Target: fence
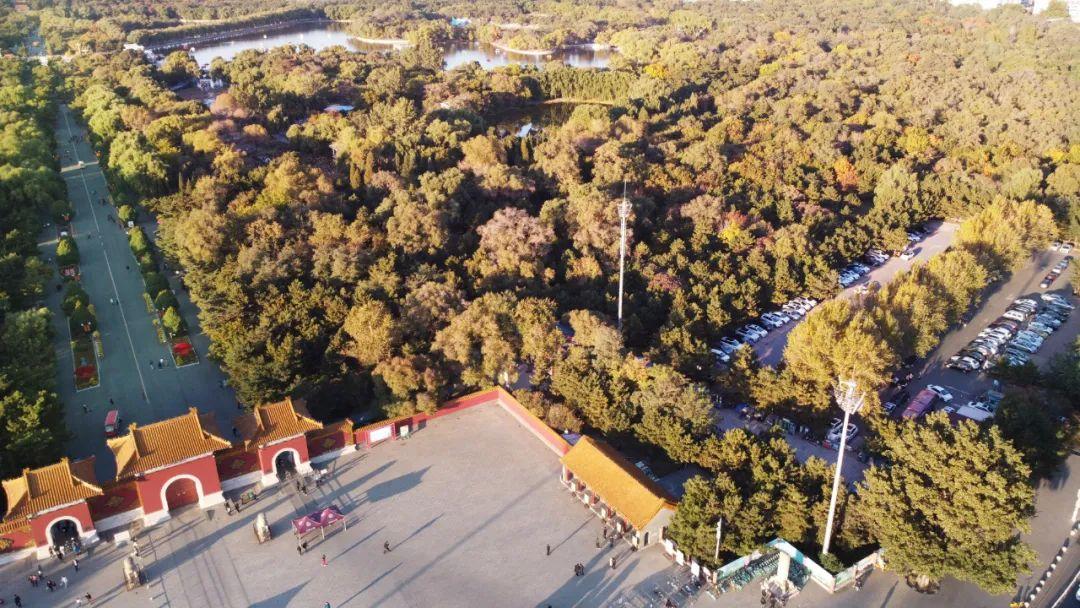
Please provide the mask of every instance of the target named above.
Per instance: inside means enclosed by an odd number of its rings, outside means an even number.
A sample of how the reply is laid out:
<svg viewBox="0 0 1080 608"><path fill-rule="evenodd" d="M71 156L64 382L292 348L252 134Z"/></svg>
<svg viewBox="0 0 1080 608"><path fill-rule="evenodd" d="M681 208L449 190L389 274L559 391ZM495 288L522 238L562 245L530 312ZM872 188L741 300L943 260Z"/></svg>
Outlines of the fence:
<svg viewBox="0 0 1080 608"><path fill-rule="evenodd" d="M765 545L771 550L789 555L793 564L792 572L797 573L801 579L803 573L795 568L800 568L805 571L813 581L830 593L834 593L852 584L860 573L866 570L880 565L881 551L876 551L838 574L833 575L826 569L782 538L777 538ZM666 538L663 543L665 552L679 564L689 563L692 569L701 571L703 578L717 585L738 575L757 565L758 560L769 556L759 551L737 558L715 570L699 565L694 558L684 555L673 540ZM758 576L765 571L758 567Z"/></svg>

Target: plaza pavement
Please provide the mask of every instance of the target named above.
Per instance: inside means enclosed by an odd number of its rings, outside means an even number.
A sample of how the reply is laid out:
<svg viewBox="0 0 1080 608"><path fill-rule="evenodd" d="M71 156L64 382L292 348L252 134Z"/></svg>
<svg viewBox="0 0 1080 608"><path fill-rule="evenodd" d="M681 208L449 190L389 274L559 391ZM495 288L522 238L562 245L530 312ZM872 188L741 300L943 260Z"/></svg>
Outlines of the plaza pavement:
<svg viewBox="0 0 1080 608"><path fill-rule="evenodd" d="M268 490L239 515L227 516L220 506L205 512L190 507L159 527L144 530L136 537L149 583L133 592L123 590L121 560L130 549L105 542L91 549L79 573L53 559L44 563L47 578L69 577L70 587L49 594L44 588L30 589L25 579L36 565L30 560L0 568L0 593L6 599L19 592L26 607L74 605L74 598L88 592L108 608L301 607L397 607L610 606L616 598L640 598L628 605L646 606L644 599L675 570L658 545L635 553L624 543L596 549L601 523L561 487L558 458L499 406L483 405L434 420L408 439L383 444L364 452L351 452L330 463L330 481L303 497L290 485ZM338 505L347 518L348 529L331 532L324 541L314 540L305 555L298 555L289 520L330 504ZM259 546L251 526L259 512L265 513L275 538ZM709 606L740 606L754 590L747 590L738 600L731 596ZM574 563L586 565L585 577L573 576ZM607 566L611 554L620 557L616 570ZM383 541L391 542L392 552L383 553Z"/></svg>
<svg viewBox="0 0 1080 608"><path fill-rule="evenodd" d="M181 313L193 335L192 341L200 356L200 364L175 369L167 345L160 343L143 298L143 283L123 229L115 222L116 210L111 204L100 205L99 199L108 195L105 179L89 144L85 140L86 130L65 104L59 107L55 128L63 174L75 213L71 226L80 251L82 284L96 310L105 356L99 363L100 386L76 392L73 379L74 364L68 342L70 337L55 276L47 287L46 304L53 313L58 370L57 389L65 407L66 421L73 438L67 444L68 455L75 457L96 456L96 470L99 480L112 479L116 466L103 437L103 420L108 409L118 409L124 422L148 423L184 413L189 406L216 413L220 429L229 429L237 411L234 392L221 384L225 377L216 364L207 357L209 342L199 329L197 311L185 294L177 293ZM44 229L40 244L45 257L54 263L57 233L54 225ZM71 143L71 135L82 135L83 141ZM88 415L81 410L84 403L92 410ZM167 364L160 370L157 364L162 357ZM80 159L86 164L81 170L77 164ZM119 303L111 306L110 297Z"/></svg>

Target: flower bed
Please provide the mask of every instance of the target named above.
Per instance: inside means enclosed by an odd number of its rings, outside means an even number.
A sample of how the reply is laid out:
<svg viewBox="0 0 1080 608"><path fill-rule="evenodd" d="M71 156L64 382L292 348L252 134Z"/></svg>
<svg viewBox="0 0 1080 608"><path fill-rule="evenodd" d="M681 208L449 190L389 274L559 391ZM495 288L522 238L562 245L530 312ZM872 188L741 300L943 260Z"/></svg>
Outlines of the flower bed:
<svg viewBox="0 0 1080 608"><path fill-rule="evenodd" d="M179 337L172 340L172 355L178 367L198 362L198 356L193 346L187 337Z"/></svg>
<svg viewBox="0 0 1080 608"><path fill-rule="evenodd" d="M99 385L99 376L97 366L97 360L92 339L87 336L72 340L71 345L75 367L74 377L76 389L80 390L94 387Z"/></svg>

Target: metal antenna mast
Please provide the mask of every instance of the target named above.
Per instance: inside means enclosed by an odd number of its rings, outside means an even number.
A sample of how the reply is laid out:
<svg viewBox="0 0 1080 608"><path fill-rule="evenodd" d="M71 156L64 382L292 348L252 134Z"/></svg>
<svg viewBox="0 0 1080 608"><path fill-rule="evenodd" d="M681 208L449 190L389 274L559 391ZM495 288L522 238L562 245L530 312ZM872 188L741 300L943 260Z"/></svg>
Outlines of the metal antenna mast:
<svg viewBox="0 0 1080 608"><path fill-rule="evenodd" d="M617 314L618 328L622 330L623 306L624 276L625 264L626 242L626 227L631 207L626 195L626 182L624 179L623 188L623 196L618 208L620 220L619 273L618 302L618 309Z"/></svg>

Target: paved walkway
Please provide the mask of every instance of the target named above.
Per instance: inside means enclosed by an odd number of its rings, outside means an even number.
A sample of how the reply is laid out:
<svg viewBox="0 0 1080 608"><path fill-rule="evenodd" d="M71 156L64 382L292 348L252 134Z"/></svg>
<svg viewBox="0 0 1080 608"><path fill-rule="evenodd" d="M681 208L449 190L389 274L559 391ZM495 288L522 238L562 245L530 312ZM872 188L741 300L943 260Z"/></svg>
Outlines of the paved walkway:
<svg viewBox="0 0 1080 608"><path fill-rule="evenodd" d="M159 341L143 298L143 283L123 229L115 222L116 210L111 204L99 204L107 192L105 178L86 139L85 128L66 106L60 107L55 127L61 158L62 172L75 213L72 228L81 256L82 283L96 309L105 357L99 363L101 384L96 388L75 392L73 380L73 366L66 320L60 308L61 294L50 284L47 304L54 313L58 367L58 392L66 406L67 425L74 438L68 445L68 454L74 457L97 455L96 469L100 481L112 478L116 466L103 437L103 418L109 409L118 409L124 422L149 423L183 413L189 405L216 412L221 429L231 429L231 418L237 413L234 392L220 385L225 376L206 355L210 343L204 335L194 335L193 342L201 357L199 365L175 369L167 347ZM182 296L180 312L194 332L198 332L197 311L187 298ZM56 232L54 226L44 230L41 246L48 259L55 259ZM92 410L88 415L82 411L83 403ZM165 359L165 367L158 369L160 359ZM83 138L72 143L73 134ZM79 169L79 159L86 165Z"/></svg>
<svg viewBox="0 0 1080 608"><path fill-rule="evenodd" d="M554 454L500 407L486 404L435 420L406 440L387 443L366 452L350 452L331 464L329 481L303 497L290 485L269 490L237 516L227 516L222 508L182 510L163 525L141 532L137 537L149 584L130 593L121 586L121 560L131 549L106 542L91 549L78 572L54 559L43 562L46 578L69 577L71 587L50 594L44 588L30 589L25 577L37 566L31 561L0 567L0 594L10 603L12 593L19 593L27 607L73 605L75 596L90 592L100 605L112 608L222 608L321 607L327 600L334 608L373 606L384 608L532 606L579 607L611 606L617 598L646 598L676 570L657 546L633 553L625 543L596 549L601 524L557 482L560 466ZM290 519L330 504L338 505L346 516L349 529L333 531L322 541L315 534L307 554L297 555ZM260 546L253 535L252 523L259 512L266 514L274 539ZM574 563L585 564L586 576L574 577ZM607 564L612 554L620 559L614 571ZM390 541L392 552L384 553L383 542Z"/></svg>

